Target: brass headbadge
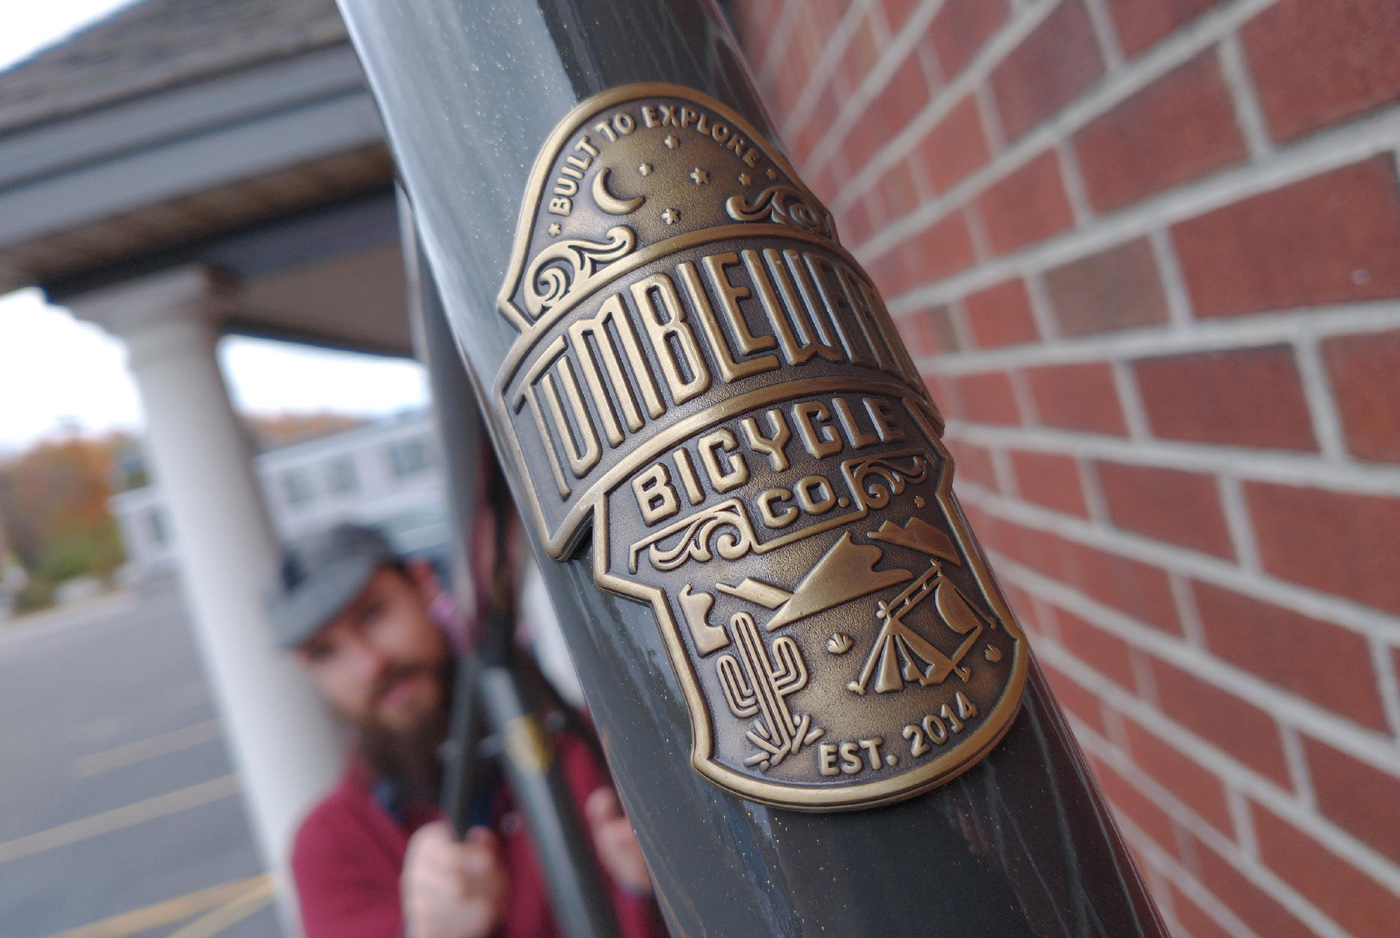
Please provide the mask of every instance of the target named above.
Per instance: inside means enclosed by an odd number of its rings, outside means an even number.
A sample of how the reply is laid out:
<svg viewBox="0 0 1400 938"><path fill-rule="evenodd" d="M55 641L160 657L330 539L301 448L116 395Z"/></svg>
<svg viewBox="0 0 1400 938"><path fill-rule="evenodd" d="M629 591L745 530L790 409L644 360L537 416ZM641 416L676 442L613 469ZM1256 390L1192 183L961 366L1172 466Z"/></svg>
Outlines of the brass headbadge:
<svg viewBox="0 0 1400 938"><path fill-rule="evenodd" d="M498 375L496 400L518 471L530 482L533 519L550 554L570 556L591 526L597 584L652 606L692 717L692 765L712 781L748 799L809 811L883 804L927 790L969 768L1001 738L1018 709L1029 651L951 495L952 463L939 437L943 424L872 283L839 242L830 215L773 147L729 107L686 87L643 83L615 89L582 102L550 136L535 164L499 309L522 333Z"/></svg>

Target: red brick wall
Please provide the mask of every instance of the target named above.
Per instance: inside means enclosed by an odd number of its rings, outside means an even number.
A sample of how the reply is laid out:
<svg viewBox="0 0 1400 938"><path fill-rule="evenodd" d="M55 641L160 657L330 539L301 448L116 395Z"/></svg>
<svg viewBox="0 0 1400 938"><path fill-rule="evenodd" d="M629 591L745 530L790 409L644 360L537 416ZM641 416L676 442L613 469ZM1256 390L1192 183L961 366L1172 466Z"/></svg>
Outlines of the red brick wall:
<svg viewBox="0 0 1400 938"><path fill-rule="evenodd" d="M836 215L844 240L877 280L946 416L960 493L1176 935L1193 937L1400 936L1400 351L1400 0L740 0L735 5L740 37L798 167Z"/></svg>

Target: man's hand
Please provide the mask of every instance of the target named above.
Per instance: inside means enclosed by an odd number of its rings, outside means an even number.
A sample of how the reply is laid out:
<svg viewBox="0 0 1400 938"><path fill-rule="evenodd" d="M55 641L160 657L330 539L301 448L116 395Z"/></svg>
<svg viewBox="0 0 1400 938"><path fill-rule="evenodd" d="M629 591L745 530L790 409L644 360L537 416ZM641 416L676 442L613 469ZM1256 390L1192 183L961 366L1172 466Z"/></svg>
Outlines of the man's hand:
<svg viewBox="0 0 1400 938"><path fill-rule="evenodd" d="M630 822L622 810L615 793L609 786L593 791L585 803L585 813L600 860L611 876L623 889L634 894L649 894L653 889L641 850Z"/></svg>
<svg viewBox="0 0 1400 938"><path fill-rule="evenodd" d="M455 841L450 825L445 820L426 825L415 833L408 844L401 880L401 898L407 938L486 938L502 921L508 884L506 873L498 857L496 836L486 828L471 828L464 843Z"/></svg>

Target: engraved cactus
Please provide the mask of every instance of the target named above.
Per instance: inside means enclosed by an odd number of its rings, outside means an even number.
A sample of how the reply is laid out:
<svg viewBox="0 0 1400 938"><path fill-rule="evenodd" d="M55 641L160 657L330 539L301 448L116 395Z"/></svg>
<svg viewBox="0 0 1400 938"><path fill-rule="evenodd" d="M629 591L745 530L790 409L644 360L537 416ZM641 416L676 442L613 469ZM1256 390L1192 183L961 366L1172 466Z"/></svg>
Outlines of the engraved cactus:
<svg viewBox="0 0 1400 938"><path fill-rule="evenodd" d="M811 727L810 715L794 715L785 699L807 685L808 672L796 642L789 635L776 638L770 650L764 643L754 619L746 613L737 613L731 619L730 630L739 655L721 655L715 665L727 703L735 716L745 718L761 714L745 736L759 749L745 760L747 765L757 764L765 771L824 734L824 729Z"/></svg>

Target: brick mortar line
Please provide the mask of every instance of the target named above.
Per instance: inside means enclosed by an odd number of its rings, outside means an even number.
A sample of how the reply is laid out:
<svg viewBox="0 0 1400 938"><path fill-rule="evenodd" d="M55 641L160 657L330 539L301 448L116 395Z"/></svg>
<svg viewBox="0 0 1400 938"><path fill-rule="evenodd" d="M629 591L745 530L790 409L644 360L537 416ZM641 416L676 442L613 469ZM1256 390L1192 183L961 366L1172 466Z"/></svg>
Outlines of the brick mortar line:
<svg viewBox="0 0 1400 938"><path fill-rule="evenodd" d="M967 225L969 238L972 243L975 255L979 264L984 262L993 255L990 245L990 238L980 211L976 205L971 203L963 207L962 213Z"/></svg>
<svg viewBox="0 0 1400 938"><path fill-rule="evenodd" d="M1135 844L1138 850L1145 854L1164 878L1168 880L1195 902L1220 927L1235 938L1261 938L1251 929L1220 899L1211 892L1173 856L1149 837L1127 817L1117 819L1125 839Z"/></svg>
<svg viewBox="0 0 1400 938"><path fill-rule="evenodd" d="M1166 323L1076 337L1061 337L1015 346L941 353L916 359L916 364L945 376L994 370L1150 358L1194 352L1215 351L1312 340L1361 332L1377 332L1400 328L1400 298L1341 304L1321 304L1233 317L1195 319L1185 329ZM895 314L897 321L909 314ZM955 296L944 302L950 303L960 298Z"/></svg>
<svg viewBox="0 0 1400 938"><path fill-rule="evenodd" d="M1039 412L1027 379L1023 372L1016 371L1009 374L1008 378L1014 400L1018 409L1026 421L1033 423L1040 423Z"/></svg>
<svg viewBox="0 0 1400 938"><path fill-rule="evenodd" d="M1094 461L1073 455L1076 468L1091 523L1102 525L1111 525L1111 514Z"/></svg>
<svg viewBox="0 0 1400 938"><path fill-rule="evenodd" d="M1227 588L1293 611L1337 624L1363 636L1393 643L1400 635L1400 619L1340 597L1263 574L1252 574L1226 561L1129 532L1097 526L1082 519L1060 514L1026 502L1009 499L972 485L958 488L958 497L997 516L1070 541ZM1400 751L1392 737L1387 744L1396 750L1395 759L1400 760ZM1396 761L1395 773L1400 776L1400 761Z"/></svg>
<svg viewBox="0 0 1400 938"><path fill-rule="evenodd" d="M1154 904L1166 927L1166 934L1175 938L1194 938L1180 923L1177 917L1174 902L1166 878L1152 862L1150 858L1138 854L1134 858L1136 862L1140 856L1139 873ZM1123 837L1125 846L1129 846L1126 836L1120 828L1118 836Z"/></svg>
<svg viewBox="0 0 1400 938"><path fill-rule="evenodd" d="M1076 716L1071 713L1068 717L1081 744L1095 755L1108 761L1141 793L1194 836L1218 848L1227 848L1231 853L1242 854L1248 862L1259 863L1242 846L1214 828L1134 762L1127 751L1103 738ZM1400 871L1365 845L1355 841L1347 832L1334 829L1330 822L1312 815L1296 816L1297 804L1266 792L1248 790L1250 781L1246 780L1236 790L1253 796L1263 805L1287 817L1292 814L1307 836L1319 843L1334 849L1342 858L1383 885L1391 885L1400 879ZM1142 707L1140 700L1137 705L1141 713L1128 713L1163 734L1178 732L1171 721L1160 717L1150 706ZM1062 657L1058 665L1068 673L1087 670L1073 656L1052 652L1048 657ZM1226 760L1216 767L1195 759L1202 767L1214 772L1228 785L1233 768ZM1214 761L1220 761L1217 749L1203 753Z"/></svg>
<svg viewBox="0 0 1400 938"><path fill-rule="evenodd" d="M1199 739L1200 752L1190 757L1228 783L1232 783L1260 804L1294 824L1300 831L1385 887L1400 893L1400 868L1323 817L1302 811L1296 801L1270 784L1261 784L1259 779L1208 742ZM1241 846L1215 829L1187 807L1177 813L1175 798L1117 747L1107 743L1077 717L1069 715L1077 739L1091 752L1115 764L1125 776L1138 775L1166 794L1166 798L1153 797L1147 786L1134 781L1136 788L1196 837L1219 849L1224 848L1235 855L1243 852ZM1103 684L1097 695L1165 738L1199 738L1146 703L1115 686ZM1060 648L1037 653L1081 683L1094 672ZM1280 884L1291 893L1293 888L1280 880ZM1107 757L1104 748L1116 754Z"/></svg>
<svg viewBox="0 0 1400 938"><path fill-rule="evenodd" d="M1141 649L1130 649L1130 659L1135 670L1143 673L1139 675L1139 690L1144 699L1149 705L1159 709L1161 707L1159 690L1156 683L1155 675L1152 671L1149 657ZM1122 747L1126 750L1131 748L1125 734L1120 726L1120 735L1124 736Z"/></svg>
<svg viewBox="0 0 1400 938"><path fill-rule="evenodd" d="M1361 728L1311 702L1288 693L1261 678L1218 659L1181 640L1176 639L1117 610L1093 600L1072 587L1037 572L1000 553L992 551L995 567L1021 588L1092 623L1124 641L1182 668L1198 679L1270 713L1278 722L1304 729L1384 773L1400 778L1400 756L1391 739ZM1265 786L1279 790L1275 783L1224 753L1241 771ZM1102 685L1107 679L1094 671L1099 680L1092 684L1102 696ZM1129 694L1142 705L1155 709L1155 705ZM1292 801L1293 793L1284 793ZM1219 748L1202 740L1202 744Z"/></svg>
<svg viewBox="0 0 1400 938"><path fill-rule="evenodd" d="M1188 644L1204 653L1209 653L1203 625L1187 578L1179 573L1171 571L1168 575L1170 588L1175 599L1184 637ZM1150 667L1143 671L1153 683L1153 693L1148 698L1156 702L1155 678L1151 676ZM1139 675L1139 684L1143 683Z"/></svg>
<svg viewBox="0 0 1400 938"><path fill-rule="evenodd" d="M1020 498L1019 485L1012 466L1009 452L1005 449L1000 449L992 452L991 456L993 473L996 478L1000 490L1011 493L1013 498Z"/></svg>
<svg viewBox="0 0 1400 938"><path fill-rule="evenodd" d="M1189 828L1188 832L1219 847L1225 845L1244 854L1249 860L1257 862L1257 853L1249 851L1248 847L1215 828L1187 803L1164 785L1133 759L1130 751L1102 737L1076 715L1068 714L1077 739L1092 754L1105 761L1127 779L1130 785L1182 827ZM1215 772L1213 776L1222 783L1232 824L1237 826L1236 807L1229 802L1234 798L1244 798L1246 793ZM1077 659L1062 650L1069 670L1076 670ZM1208 772L1211 766L1202 765Z"/></svg>
<svg viewBox="0 0 1400 938"><path fill-rule="evenodd" d="M1087 186L1081 172L1076 151L1067 139L1061 139L1052 147L1076 228L1092 224L1096 214L1090 202L1087 191Z"/></svg>
<svg viewBox="0 0 1400 938"><path fill-rule="evenodd" d="M1291 782L1298 793L1301 808L1312 814L1319 814L1315 791L1312 782L1301 738L1296 728L1283 724L1281 734L1283 751Z"/></svg>
<svg viewBox="0 0 1400 938"><path fill-rule="evenodd" d="M883 147L855 174L832 203L832 208L843 207L861 193L845 194L860 179L862 193L887 169L908 153L919 138L968 93L980 85L994 66L1051 13L1062 0L1036 0L1029 5L1013 13L1000 31L992 37L954 80L931 92L929 104ZM814 148L802 169L805 174L819 172L839 151L841 143L869 104L883 88L906 54L918 45L921 36L902 31L891 44L880 66L870 72L857 90L842 106L839 114ZM883 155L898 150L897 155L889 157Z"/></svg>
<svg viewBox="0 0 1400 938"><path fill-rule="evenodd" d="M1103 721L1105 728L1105 734L1115 746L1125 752L1130 751L1130 742L1127 732L1124 715L1118 710L1106 706L1101 698L1096 693L1094 696L1098 706L1099 715ZM1093 671L1086 666L1079 665L1079 671ZM1065 660L1062 665L1074 659L1065 653ZM1148 706L1156 706L1155 701L1150 701ZM1073 720L1073 714L1068 714L1069 718Z"/></svg>
<svg viewBox="0 0 1400 938"><path fill-rule="evenodd" d="M1128 437L1132 441L1140 443L1152 438L1150 426L1142 399L1129 363L1122 360L1115 360L1110 363L1112 380L1123 415ZM1016 373L1023 373L1023 369L1016 369Z"/></svg>
<svg viewBox="0 0 1400 938"><path fill-rule="evenodd" d="M1110 15L1103 0L1084 0L1084 8L1089 18L1096 43L1103 58L1106 76L1112 78L1125 65L1125 58L1119 46L1115 29Z"/></svg>
<svg viewBox="0 0 1400 938"><path fill-rule="evenodd" d="M951 301L947 306L950 326L959 345L963 347L970 347L974 345L971 327L966 308L965 297Z"/></svg>
<svg viewBox="0 0 1400 938"><path fill-rule="evenodd" d="M859 27L862 17L873 8L879 8L875 0L855 0L847 9L828 39L816 61L812 64L809 74L797 99L789 113L783 117L780 134L785 140L795 137L797 131L810 114L819 100L823 89L833 81L835 67L848 48Z"/></svg>
<svg viewBox="0 0 1400 938"><path fill-rule="evenodd" d="M1080 228L1074 228L925 286L916 287L888 301L891 309L897 312L944 301L945 296L971 291L1013 276L1058 266L1236 202L1395 149L1400 142L1400 106L1394 105L1304 138L1260 161L1238 164L1152 194ZM877 234L851 250L863 263L885 254L915 234L940 221L1004 176L1002 163L1010 173L1047 149L1041 146L1026 158L1015 158L1024 140L941 196L881 228Z"/></svg>
<svg viewBox="0 0 1400 938"><path fill-rule="evenodd" d="M1251 159L1257 161L1270 155L1274 149L1243 52L1237 32L1232 32L1221 39L1218 55L1224 81L1231 98L1237 124L1245 141Z"/></svg>
<svg viewBox="0 0 1400 938"><path fill-rule="evenodd" d="M1234 830L1235 839L1246 856L1258 860L1260 855L1255 831L1248 807L1247 797L1239 788L1227 783L1224 785L1227 808Z"/></svg>
<svg viewBox="0 0 1400 938"><path fill-rule="evenodd" d="M1052 636L1056 642L1063 644L1061 629L1053 606L1039 597L1030 594L1026 594L1030 599L1034 608L1034 620L1039 627L1041 631Z"/></svg>
<svg viewBox="0 0 1400 938"><path fill-rule="evenodd" d="M1240 848L1240 844L1210 824L1193 808L1134 761L1129 749L1101 737L1075 714L1066 712L1078 741L1092 752L1096 745L1103 748L1093 754L1105 760L1129 780L1131 785L1179 824L1210 831L1215 840ZM1104 678L1060 645L1047 652L1038 644L1036 653L1067 673L1082 672L1075 678L1092 675L1099 684ZM1231 791L1243 795L1242 789L1233 787L1220 772L1188 753L1185 757L1212 774L1220 782L1228 803ZM1171 739L1189 731L1179 727L1169 718L1165 718L1166 726L1156 727ZM1148 711L1159 713L1151 704L1146 704ZM1185 824L1181 817L1190 818L1190 824ZM1232 826L1236 819L1230 809ZM1103 750L1114 753L1110 759ZM1092 745L1087 743L1088 738L1095 740ZM1161 745L1171 746L1164 740Z"/></svg>
<svg viewBox="0 0 1400 938"><path fill-rule="evenodd" d="M1395 657L1397 650L1374 638L1370 642L1372 661L1380 691L1382 705L1393 734L1400 738L1400 676L1396 674Z"/></svg>
<svg viewBox="0 0 1400 938"><path fill-rule="evenodd" d="M1238 566L1244 570L1256 574L1264 573L1259 559L1255 532L1247 508L1239 479L1232 475L1222 473L1217 476L1217 489L1225 521Z"/></svg>
<svg viewBox="0 0 1400 938"><path fill-rule="evenodd" d="M997 163L1004 154L1018 152L1026 137L1009 146L988 80L992 70L1053 11L1062 0L1035 0L1030 5L1014 13L1000 31L989 39L958 75L931 94L929 103L879 149L848 180L832 201L832 208L839 213L866 193L889 168L910 155L924 136L969 96L985 98L977 104L984 118L990 113L995 119L995 126L985 126L995 156L987 165ZM822 155L823 162L817 166L818 149L814 148L811 159L816 169L824 167L839 149L849 127L841 129L834 123L818 145L829 151ZM965 187L965 180L940 196L929 200L925 205L944 200ZM839 129L843 130L833 141L832 136Z"/></svg>
<svg viewBox="0 0 1400 938"><path fill-rule="evenodd" d="M1239 845L1229 840L1189 811L1179 812L1151 795L1135 776L1142 777L1146 774L1114 747L1106 744L1081 722L1074 720L1077 735L1086 749L1113 765L1144 795L1193 836L1217 850L1235 870L1322 936L1329 938L1353 938L1350 934L1299 893L1276 873L1261 862L1243 853ZM1127 817L1120 815L1118 823L1133 830L1140 842L1152 845L1157 853L1166 854L1165 850ZM1147 776L1145 780L1155 788L1160 787Z"/></svg>
<svg viewBox="0 0 1400 938"><path fill-rule="evenodd" d="M1348 457L1344 433L1335 403L1335 396L1318 348L1316 333L1305 333L1294 344L1294 357L1307 409L1309 413L1320 452L1328 461L1343 461Z"/></svg>
<svg viewBox="0 0 1400 938"><path fill-rule="evenodd" d="M782 0L782 8L775 23L770 41L764 51L763 61L757 64L755 76L760 86L767 84L790 43L795 32L797 20L803 5L803 0Z"/></svg>
<svg viewBox="0 0 1400 938"><path fill-rule="evenodd" d="M1147 235L1168 308L1168 320L1172 327L1182 331L1189 330L1194 320L1189 290L1169 233L1165 230L1158 228Z"/></svg>
<svg viewBox="0 0 1400 938"><path fill-rule="evenodd" d="M1061 338L1057 316L1049 292L1048 286L1041 274L1032 274L1024 278L1033 318L1041 338L1039 345L1055 342Z"/></svg>
<svg viewBox="0 0 1400 938"><path fill-rule="evenodd" d="M995 102L990 84L984 83L977 86L971 93L979 113L992 157L1000 154L1006 147L1006 137L1001 116ZM954 106L964 99L956 99Z"/></svg>
<svg viewBox="0 0 1400 938"><path fill-rule="evenodd" d="M1319 488L1333 492L1388 497L1400 496L1400 465L1385 466L1365 463L1332 464L1310 455L1154 439L1139 440L1041 427L1003 427L948 420L948 437L986 447L1008 447L1127 463L1131 465L1230 475L1238 480Z"/></svg>
<svg viewBox="0 0 1400 938"><path fill-rule="evenodd" d="M1028 131L986 165L950 191L904 219L920 218L919 227L935 220L928 205L955 197L958 192L984 188L973 181L980 177L999 178L1081 128L1196 55L1277 0L1242 0L1207 12L1115 72L1104 72L1086 91ZM944 87L922 112L872 156L865 166L855 173L831 203L838 213L866 191L888 167L905 157L924 133L936 125L971 88L985 83L993 70L1051 11L1038 9L1022 14L1035 20L1025 27L1015 17L986 44L958 78ZM829 151L838 149L840 139L829 141L838 128L834 123L821 142ZM808 169L822 169L830 154L817 163L818 150L814 149ZM997 168L1011 164L1004 173Z"/></svg>
<svg viewBox="0 0 1400 938"><path fill-rule="evenodd" d="M922 34L943 5L940 0L936 3L927 3L921 6L882 52L879 62L861 80L854 91L841 103L837 114L799 169L805 177L809 178L822 170L839 153L840 144L865 113L869 106L884 90L907 56L915 54L923 38ZM929 87L931 102L939 97L940 90ZM907 133L907 127L893 138L897 140ZM1053 5L1061 0L1040 0ZM877 153L889 147L888 143ZM926 15L928 20L918 19Z"/></svg>
<svg viewBox="0 0 1400 938"><path fill-rule="evenodd" d="M1392 161L1393 169L1398 177L1400 177L1400 147L1398 147L1396 151L1392 155Z"/></svg>
<svg viewBox="0 0 1400 938"><path fill-rule="evenodd" d="M1155 869L1140 862L1137 856L1130 853L1121 825L1119 814L1102 790L1081 747L1078 753L1078 760L1101 800L1100 812L1107 815L1096 820L1099 830L1110 838L1118 837L1122 851L1128 854L1128 868L1119 872L1128 880L1134 879L1151 904L1147 915L1140 917L1134 914L1133 920L1140 925L1144 919L1148 924L1159 926L1163 935L1173 938L1188 938L1177 922L1170 895L1162 886ZM1065 712L1065 725L1071 734L1077 736L1071 717ZM1144 934L1140 929L1135 933Z"/></svg>

